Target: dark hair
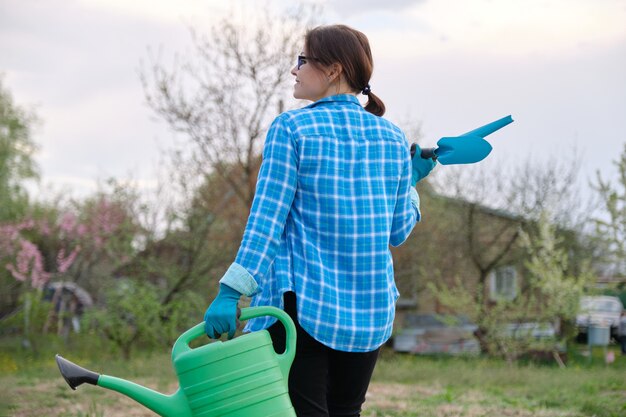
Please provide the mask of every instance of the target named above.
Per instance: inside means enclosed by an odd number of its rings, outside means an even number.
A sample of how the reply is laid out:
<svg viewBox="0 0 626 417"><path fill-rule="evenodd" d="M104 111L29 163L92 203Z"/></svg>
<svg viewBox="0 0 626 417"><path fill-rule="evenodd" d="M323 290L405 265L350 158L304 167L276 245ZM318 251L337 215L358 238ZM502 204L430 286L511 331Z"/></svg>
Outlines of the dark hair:
<svg viewBox="0 0 626 417"><path fill-rule="evenodd" d="M385 106L381 99L371 92L369 83L373 70L373 63L370 46L367 37L361 32L344 25L330 25L328 26L319 26L308 31L305 36L305 44L306 54L316 59L308 62L313 65L320 63L327 66L336 63L341 64L345 78L349 86L355 92L362 92L369 97L365 107L367 111L381 117L385 112Z"/></svg>

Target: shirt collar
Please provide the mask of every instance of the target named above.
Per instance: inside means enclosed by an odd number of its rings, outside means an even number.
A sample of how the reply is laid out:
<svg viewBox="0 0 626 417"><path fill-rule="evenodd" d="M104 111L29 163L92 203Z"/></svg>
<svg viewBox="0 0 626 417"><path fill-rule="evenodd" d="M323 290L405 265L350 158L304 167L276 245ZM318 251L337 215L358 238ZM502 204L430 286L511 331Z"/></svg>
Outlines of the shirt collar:
<svg viewBox="0 0 626 417"><path fill-rule="evenodd" d="M311 108L316 106L334 102L339 103L347 103L356 104L360 106L360 102L356 96L351 94L339 94L341 95L336 95L325 97L308 105L304 108Z"/></svg>

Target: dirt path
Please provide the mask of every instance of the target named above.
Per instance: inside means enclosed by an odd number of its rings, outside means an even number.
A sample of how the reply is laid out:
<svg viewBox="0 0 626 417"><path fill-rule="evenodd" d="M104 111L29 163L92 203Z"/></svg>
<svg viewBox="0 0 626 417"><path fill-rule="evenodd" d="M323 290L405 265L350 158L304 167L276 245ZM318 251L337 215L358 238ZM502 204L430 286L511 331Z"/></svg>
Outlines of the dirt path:
<svg viewBox="0 0 626 417"><path fill-rule="evenodd" d="M478 391L470 391L456 395L438 387L377 382L371 384L364 407L363 417L485 417L489 416L514 417L576 417L578 415L552 409L534 409L530 410L502 403L493 398L488 398ZM76 391L71 391L64 381L35 380L28 383L16 380L16 384L9 390L9 401L13 406L8 415L15 417L49 416L64 417L100 417L113 416L136 417L155 417L154 413L126 397L114 392L90 386L82 386ZM157 389L155 381L148 379L139 379L137 383ZM166 387L157 387L160 392L174 392L177 386L173 384Z"/></svg>

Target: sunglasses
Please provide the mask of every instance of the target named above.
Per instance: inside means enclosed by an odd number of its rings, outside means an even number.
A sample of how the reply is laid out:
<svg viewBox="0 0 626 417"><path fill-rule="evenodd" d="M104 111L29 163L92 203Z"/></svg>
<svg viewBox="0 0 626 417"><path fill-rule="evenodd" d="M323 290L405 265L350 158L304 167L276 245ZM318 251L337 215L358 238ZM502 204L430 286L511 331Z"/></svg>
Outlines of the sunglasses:
<svg viewBox="0 0 626 417"><path fill-rule="evenodd" d="M306 61L309 60L319 61L317 58L309 57L303 55L299 55L297 58L297 70L299 70L300 69L302 65L306 64Z"/></svg>

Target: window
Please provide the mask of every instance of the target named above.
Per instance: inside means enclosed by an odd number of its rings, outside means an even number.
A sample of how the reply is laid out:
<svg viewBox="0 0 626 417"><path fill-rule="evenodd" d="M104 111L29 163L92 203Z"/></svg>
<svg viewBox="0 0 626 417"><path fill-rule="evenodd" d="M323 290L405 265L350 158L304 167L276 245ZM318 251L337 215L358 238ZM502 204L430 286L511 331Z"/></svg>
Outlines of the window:
<svg viewBox="0 0 626 417"><path fill-rule="evenodd" d="M504 267L501 267L492 272L489 279L490 283L490 298L493 300L513 300L517 295L517 273L515 268L511 266Z"/></svg>

